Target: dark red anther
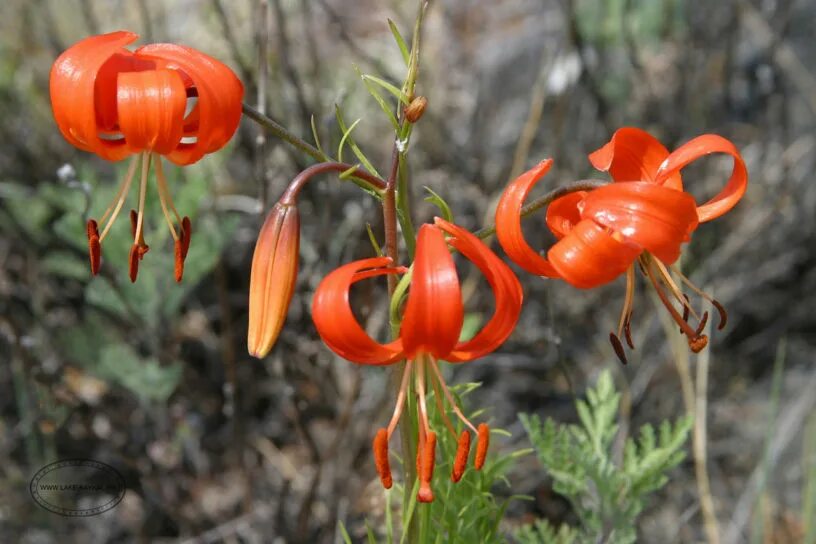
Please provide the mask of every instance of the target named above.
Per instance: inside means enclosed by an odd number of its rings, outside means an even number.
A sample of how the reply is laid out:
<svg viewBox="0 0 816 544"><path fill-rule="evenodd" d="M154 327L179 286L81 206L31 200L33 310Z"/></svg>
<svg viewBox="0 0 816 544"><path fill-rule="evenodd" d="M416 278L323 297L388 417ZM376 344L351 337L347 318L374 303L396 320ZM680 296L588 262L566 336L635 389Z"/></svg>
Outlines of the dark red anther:
<svg viewBox="0 0 816 544"><path fill-rule="evenodd" d="M704 312L704 313L696 330L696 335L699 336L702 332L706 326L709 315L708 311Z"/></svg>
<svg viewBox="0 0 816 544"><path fill-rule="evenodd" d="M624 335L627 343L630 348L634 350L635 348L632 338L631 333L631 316L632 316L631 312L626 316L624 323Z"/></svg>
<svg viewBox="0 0 816 544"><path fill-rule="evenodd" d="M138 221L138 215L137 210L131 209L129 214L131 227L131 236L135 239L137 229Z"/></svg>
<svg viewBox="0 0 816 544"><path fill-rule="evenodd" d="M722 330L726 326L728 317L727 313L723 305L713 298L711 301L714 306L717 310L719 314L719 323L717 327L718 330Z"/></svg>
<svg viewBox="0 0 816 544"><path fill-rule="evenodd" d="M690 313L690 300L687 294L683 293L683 296L685 300L683 308L683 314L682 318L684 322L688 322L689 317ZM681 332L682 331L682 327L680 327Z"/></svg>
<svg viewBox="0 0 816 544"><path fill-rule="evenodd" d="M137 277L138 271L138 265L140 258L140 246L137 244L133 244L130 251L129 256L129 276L132 283L135 283Z"/></svg>
<svg viewBox="0 0 816 544"><path fill-rule="evenodd" d="M609 338L611 344L617 356L622 364L626 365L628 362L625 352L624 348L619 338L614 333L610 333Z"/></svg>
<svg viewBox="0 0 816 544"><path fill-rule="evenodd" d="M186 259L190 244L192 232L191 227L191 222L188 216L184 216L182 220L181 230L181 234L180 238L182 242L182 259Z"/></svg>
<svg viewBox="0 0 816 544"><path fill-rule="evenodd" d="M97 222L91 218L86 225L86 229L88 238L89 256L92 275L95 276L98 274L101 264L101 245L99 237L98 226Z"/></svg>

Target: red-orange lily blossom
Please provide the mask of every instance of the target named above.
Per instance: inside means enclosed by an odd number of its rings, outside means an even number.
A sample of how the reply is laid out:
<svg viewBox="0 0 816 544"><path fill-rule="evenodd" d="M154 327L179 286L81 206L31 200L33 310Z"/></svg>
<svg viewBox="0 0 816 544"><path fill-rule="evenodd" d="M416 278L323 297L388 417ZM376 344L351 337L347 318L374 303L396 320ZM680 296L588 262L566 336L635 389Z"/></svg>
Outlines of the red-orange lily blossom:
<svg viewBox="0 0 816 544"><path fill-rule="evenodd" d="M393 415L387 427L379 430L373 442L376 467L384 487L391 488L392 481L388 458L388 444L402 413L411 375L415 379L420 415L417 467L420 483L418 501L432 502L433 494L430 485L434 466L436 435L429 423L426 401L426 379L433 385L438 408L448 429L455 437L456 433L442 406L443 394L456 416L467 426L459 437L451 477L455 483L463 476L470 448L471 430L478 438L474 467L479 470L484 462L489 440L489 427L483 423L476 428L461 412L443 379L437 361L444 360L453 363L471 361L493 351L505 341L515 327L522 304L522 289L514 273L477 237L458 226L437 218L434 225L423 225L419 230L410 287L398 339L386 344L380 344L367 335L352 313L349 301L349 289L357 281L375 276L405 272L405 268L393 267L388 257L363 259L340 267L325 277L318 287L313 300L312 315L321 339L337 354L355 363L367 365L389 365L407 358ZM459 280L448 244L474 263L485 276L495 295L495 311L489 322L470 340L459 341L464 315ZM446 241L443 232L450 236Z"/></svg>
<svg viewBox="0 0 816 544"><path fill-rule="evenodd" d="M548 251L546 259L536 253L524 240L520 223L520 211L527 194L552 166L552 160L545 160L513 181L504 192L496 212L497 236L508 257L528 272L547 277L560 278L579 288L592 288L609 282L625 272L627 289L617 332L609 335L618 357L625 363L626 359L620 338L623 333L630 348L634 348L630 331L634 285L634 262L638 263L672 317L686 336L691 349L697 353L707 345L707 338L702 332L709 314L699 317L669 272L668 265L692 291L712 302L720 314L719 328L724 328L727 317L723 306L696 287L672 265L679 257L681 244L688 241L699 223L714 219L729 211L743 197L747 184L747 170L739 152L731 142L717 135L707 134L693 139L671 153L656 139L643 130L627 127L618 130L607 144L589 156L590 162L599 170L609 172L615 182L590 191L575 192L553 201L547 209L546 223L558 240ZM680 170L696 159L712 153L725 153L733 158L733 170L725 186L718 194L701 206L683 188ZM689 313L699 320L695 329L688 324ZM682 307L683 316L675 309L670 296Z"/></svg>
<svg viewBox="0 0 816 544"><path fill-rule="evenodd" d="M126 30L84 38L62 53L51 68L50 91L53 113L59 129L68 142L83 150L92 152L107 160L118 161L135 154L118 193L99 221L107 222L100 233L97 221L90 219L87 224L91 270L95 276L100 268L101 244L122 207L140 162L141 170L138 211L131 210L131 228L134 241L130 254L129 273L131 281L135 281L139 262L149 249L143 235L146 186L150 163L154 160L158 193L164 215L175 243L175 279L181 281L191 235L191 225L188 217L181 217L173 204L162 168L160 154L178 165L188 165L223 147L233 135L239 123L242 109L243 86L229 67L193 48L172 44L154 44L143 46L132 52L124 48L139 36Z"/></svg>

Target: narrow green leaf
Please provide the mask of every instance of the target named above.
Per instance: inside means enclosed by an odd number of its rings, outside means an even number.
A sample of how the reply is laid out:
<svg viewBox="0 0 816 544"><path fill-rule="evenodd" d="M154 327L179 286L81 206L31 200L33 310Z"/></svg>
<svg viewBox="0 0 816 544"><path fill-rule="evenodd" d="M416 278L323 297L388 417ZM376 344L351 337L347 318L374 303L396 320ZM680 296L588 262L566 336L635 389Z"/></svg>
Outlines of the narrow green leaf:
<svg viewBox="0 0 816 544"><path fill-rule="evenodd" d="M313 114L310 121L311 123L311 128L314 141L317 148L324 156L327 156L321 145L321 142L318 133L315 120L315 116Z"/></svg>
<svg viewBox="0 0 816 544"><path fill-rule="evenodd" d="M339 526L341 533L343 539L346 544L353 544L351 539L342 521L338 521Z"/></svg>
<svg viewBox="0 0 816 544"><path fill-rule="evenodd" d="M367 89L371 95L379 105L390 121L395 131L399 131L399 123L393 112L394 108L386 102L380 93L377 87L364 76L355 64L354 68L363 81Z"/></svg>
<svg viewBox="0 0 816 544"><path fill-rule="evenodd" d="M343 162L343 149L346 141L350 136L355 127L356 127L362 119L358 119L347 129L345 129L341 139L338 146L338 150L337 154L338 158L338 162Z"/></svg>
<svg viewBox="0 0 816 544"><path fill-rule="evenodd" d="M399 88L379 77L368 74L363 74L362 78L377 84L390 93L402 103L407 106L410 102L407 97Z"/></svg>
<svg viewBox="0 0 816 544"><path fill-rule="evenodd" d="M449 222L454 223L454 218L453 213L450 207L444 199L430 188L426 186L423 188L431 195L425 198L425 201L433 204L438 207L444 219Z"/></svg>
<svg viewBox="0 0 816 544"><path fill-rule="evenodd" d="M362 152L357 145L354 139L350 135L351 131L347 129L340 107L336 104L335 108L336 118L337 119L339 128L344 135L344 140L347 136L348 144L358 159L368 171L378 177L381 177L372 164Z"/></svg>
<svg viewBox="0 0 816 544"><path fill-rule="evenodd" d="M403 58L406 68L410 63L410 52L408 47L405 41L393 20L388 19L388 24L390 29L399 48Z"/></svg>
<svg viewBox="0 0 816 544"><path fill-rule="evenodd" d="M366 229L371 243L374 249L377 256L383 256L383 253L381 247L378 243L375 235L371 227L371 223L366 223Z"/></svg>

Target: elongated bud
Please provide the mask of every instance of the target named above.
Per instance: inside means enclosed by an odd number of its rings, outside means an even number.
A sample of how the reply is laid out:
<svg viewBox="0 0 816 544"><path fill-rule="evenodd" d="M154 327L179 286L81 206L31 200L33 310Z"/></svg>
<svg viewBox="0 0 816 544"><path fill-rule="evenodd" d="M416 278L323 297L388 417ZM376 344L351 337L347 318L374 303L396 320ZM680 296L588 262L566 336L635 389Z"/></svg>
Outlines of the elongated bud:
<svg viewBox="0 0 816 544"><path fill-rule="evenodd" d="M382 428L378 430L373 442L373 450L376 469L381 480L382 484L385 489L390 489L393 483L388 456L388 435L386 429Z"/></svg>
<svg viewBox="0 0 816 544"><path fill-rule="evenodd" d="M436 432L429 432L422 450L421 463L421 467L419 472L420 486L417 497L420 502L428 503L433 501L434 497L430 485L433 475L435 460Z"/></svg>
<svg viewBox="0 0 816 544"><path fill-rule="evenodd" d="M99 271L101 263L101 246L99 238L98 225L96 221L91 218L87 223L86 227L89 249L89 256L92 275L96 276Z"/></svg>
<svg viewBox="0 0 816 544"><path fill-rule="evenodd" d="M414 98L404 109L405 119L411 123L416 123L422 116L427 106L428 101L426 97L420 95Z"/></svg>
<svg viewBox="0 0 816 544"><path fill-rule="evenodd" d="M464 430L459 437L457 450L451 475L451 480L455 483L461 479L465 471L467 461L470 449L471 439L470 431Z"/></svg>
<svg viewBox="0 0 816 544"><path fill-rule="evenodd" d="M486 457L489 444L489 426L482 422L477 429L478 433L476 454L474 463L474 467L479 470L483 467Z"/></svg>
<svg viewBox="0 0 816 544"><path fill-rule="evenodd" d="M278 202L268 215L258 237L253 258L250 283L248 336L247 342L249 354L260 359L269 353L277 339L286 316L297 279L300 225L298 209L293 205L285 205Z"/></svg>

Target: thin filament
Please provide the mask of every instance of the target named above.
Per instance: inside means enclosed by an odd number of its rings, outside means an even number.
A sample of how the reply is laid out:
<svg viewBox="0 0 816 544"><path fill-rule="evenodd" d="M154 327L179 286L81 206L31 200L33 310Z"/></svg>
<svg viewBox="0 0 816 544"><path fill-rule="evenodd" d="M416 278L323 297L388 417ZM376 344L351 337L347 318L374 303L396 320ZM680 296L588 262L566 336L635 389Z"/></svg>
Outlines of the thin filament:
<svg viewBox="0 0 816 544"><path fill-rule="evenodd" d="M104 223L117 202L123 201L123 195L126 193L138 165L138 154L131 159L124 180L120 185L116 195L104 213L98 223Z"/></svg>
<svg viewBox="0 0 816 544"><path fill-rule="evenodd" d="M445 425L454 437L458 436L444 408L442 398L442 392L438 380L433 375L430 381L434 390L434 398L439 412Z"/></svg>
<svg viewBox="0 0 816 544"><path fill-rule="evenodd" d="M427 411L425 393L425 385L426 359L424 356L420 356L417 367L417 390L419 398L420 415L422 422L421 426L424 430L426 434L430 433L430 428Z"/></svg>
<svg viewBox="0 0 816 544"><path fill-rule="evenodd" d="M683 321L682 317L677 311L668 299L666 295L661 288L655 276L655 274L648 261L645 267L647 275L664 306L668 310L672 317L686 335L690 341L700 336L692 329L690 327L687 322Z"/></svg>
<svg viewBox="0 0 816 544"><path fill-rule="evenodd" d="M147 152L143 153L141 177L140 178L140 184L138 210L138 217L135 236L134 234L134 244L139 244L142 239L142 232L144 220L144 213L146 193L147 180L152 154Z"/></svg>
<svg viewBox="0 0 816 544"><path fill-rule="evenodd" d="M451 407L454 412L466 426L470 428L473 432L477 432L476 428L463 414L456 403L443 378L435 360L431 359L429 365L436 376L443 391Z"/></svg>
<svg viewBox="0 0 816 544"><path fill-rule="evenodd" d="M161 158L157 156L155 164L155 170L157 185L161 207L165 218L170 230L174 241L178 241L178 236L168 210L168 202L180 225L182 221L170 197L163 171Z"/></svg>
<svg viewBox="0 0 816 544"><path fill-rule="evenodd" d="M687 308L694 319L699 321L700 317L691 306L686 298L672 277L665 265L657 259L650 259L657 267L660 273L662 280L666 283L677 300L686 308ZM671 268L675 269L678 267L673 267Z"/></svg>
<svg viewBox="0 0 816 544"><path fill-rule="evenodd" d="M138 156L133 158L130 164L124 181L122 185L116 202L116 206L102 232L98 239L100 243L103 241L111 227L115 219L118 215L123 205L136 171L136 167L139 163ZM100 223L104 222L109 212L107 210L100 221Z"/></svg>
<svg viewBox="0 0 816 544"><path fill-rule="evenodd" d="M409 360L406 362L398 393L394 412L387 428L387 434L389 441L398 423L403 410L404 403L406 395L413 362Z"/></svg>

